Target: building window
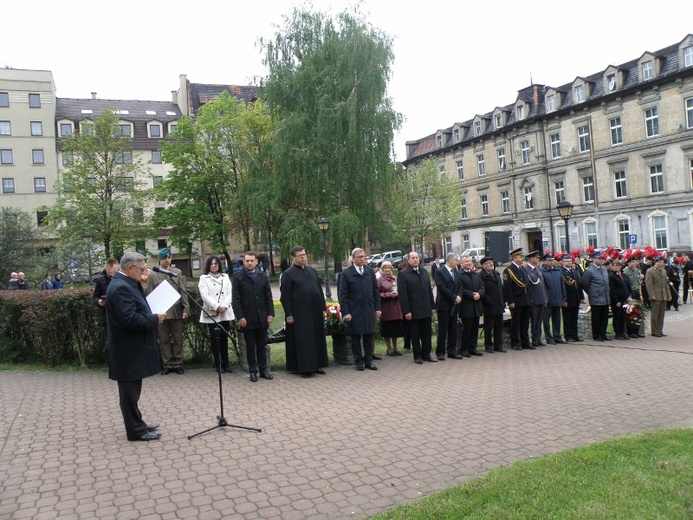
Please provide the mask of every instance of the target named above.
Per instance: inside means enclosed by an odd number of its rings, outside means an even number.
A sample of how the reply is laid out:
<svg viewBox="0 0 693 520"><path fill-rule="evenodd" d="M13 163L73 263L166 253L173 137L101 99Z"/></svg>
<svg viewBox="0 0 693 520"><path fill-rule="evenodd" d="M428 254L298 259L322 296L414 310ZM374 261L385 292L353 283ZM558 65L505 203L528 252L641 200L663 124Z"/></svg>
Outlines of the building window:
<svg viewBox="0 0 693 520"><path fill-rule="evenodd" d="M0 164L7 165L12 165L13 163L13 154L11 149L4 149L0 150Z"/></svg>
<svg viewBox="0 0 693 520"><path fill-rule="evenodd" d="M14 179L12 178L4 178L2 179L3 187L3 193L15 193L15 186Z"/></svg>
<svg viewBox="0 0 693 520"><path fill-rule="evenodd" d="M45 225L45 220L47 216L48 212L46 211L38 211L36 212L37 222L37 226L41 226Z"/></svg>
<svg viewBox="0 0 693 520"><path fill-rule="evenodd" d="M590 151L590 144L589 131L588 126L582 126L577 129L578 135L578 139L580 153Z"/></svg>
<svg viewBox="0 0 693 520"><path fill-rule="evenodd" d="M598 247L597 232L597 226L596 222L586 222L585 225L585 232L587 241L587 245L597 248Z"/></svg>
<svg viewBox="0 0 693 520"><path fill-rule="evenodd" d="M157 242L157 249L162 249L168 247L168 244L166 239L158 239ZM164 209L162 208L155 208L158 209Z"/></svg>
<svg viewBox="0 0 693 520"><path fill-rule="evenodd" d="M523 140L521 143L521 149L522 161L523 165L528 165L530 162L530 145L529 140Z"/></svg>
<svg viewBox="0 0 693 520"><path fill-rule="evenodd" d="M615 90L617 85L616 80L616 76L615 74L611 74L607 76L607 79L608 91L611 92Z"/></svg>
<svg viewBox="0 0 693 520"><path fill-rule="evenodd" d="M458 177L460 180L464 179L464 172L463 159L458 159L460 160L456 160L455 164Z"/></svg>
<svg viewBox="0 0 693 520"><path fill-rule="evenodd" d="M564 181L557 181L554 186L555 192L555 196L556 206L565 200L565 190Z"/></svg>
<svg viewBox="0 0 693 520"><path fill-rule="evenodd" d="M551 134L550 137L552 156L553 159L559 158L561 157L561 153L560 134Z"/></svg>
<svg viewBox="0 0 693 520"><path fill-rule="evenodd" d="M474 124L475 132L475 136L477 136L481 135L481 123L480 121L476 121Z"/></svg>
<svg viewBox="0 0 693 520"><path fill-rule="evenodd" d="M556 233L558 241L559 250L566 251L566 233L565 224L557 224L555 230L556 228Z"/></svg>
<svg viewBox="0 0 693 520"><path fill-rule="evenodd" d="M615 197L618 198L623 198L627 197L626 171L616 171L613 173L614 177Z"/></svg>
<svg viewBox="0 0 693 520"><path fill-rule="evenodd" d="M61 138L62 137L66 137L72 134L73 129L72 124L68 123L61 123L59 129Z"/></svg>
<svg viewBox="0 0 693 520"><path fill-rule="evenodd" d="M655 107L644 110L645 116L646 131L647 137L651 137L659 135L658 109Z"/></svg>
<svg viewBox="0 0 693 520"><path fill-rule="evenodd" d="M153 176L152 180L153 184L153 188L155 188L160 185L163 180L163 176Z"/></svg>
<svg viewBox="0 0 693 520"><path fill-rule="evenodd" d="M142 223L144 220L144 215L143 208L133 208L133 222L136 223Z"/></svg>
<svg viewBox="0 0 693 520"><path fill-rule="evenodd" d="M177 127L177 123L173 122L168 124L169 132L169 134L175 131L176 127ZM442 140L441 142L441 147L442 145Z"/></svg>
<svg viewBox="0 0 693 520"><path fill-rule="evenodd" d="M442 136L440 135L438 135L436 140L437 142L437 148L442 148L443 146Z"/></svg>
<svg viewBox="0 0 693 520"><path fill-rule="evenodd" d="M127 151L129 152L116 152L115 155L115 160L116 164L132 164L132 152Z"/></svg>
<svg viewBox="0 0 693 520"><path fill-rule="evenodd" d="M68 165L72 165L74 162L73 157L73 153L71 152L67 152L63 151L61 155L62 155L62 164L63 166Z"/></svg>
<svg viewBox="0 0 693 520"><path fill-rule="evenodd" d="M485 175L485 166L484 155L483 153L481 154L477 154L476 159L477 157L478 175L481 176Z"/></svg>
<svg viewBox="0 0 693 520"><path fill-rule="evenodd" d="M506 165L506 160L505 149L503 148L499 148L498 150L497 148L498 166L498 171L502 171L506 170L507 164Z"/></svg>
<svg viewBox="0 0 693 520"><path fill-rule="evenodd" d="M518 122L520 120L523 120L525 116L524 105L519 105L516 110L517 118Z"/></svg>
<svg viewBox="0 0 693 520"><path fill-rule="evenodd" d="M446 174L446 169L444 165L441 165L439 168L439 178L441 181L446 179L447 175Z"/></svg>
<svg viewBox="0 0 693 520"><path fill-rule="evenodd" d="M9 107L9 97L7 92L0 92L0 107L4 108Z"/></svg>
<svg viewBox="0 0 693 520"><path fill-rule="evenodd" d="M466 197L463 197L461 202L460 205L460 218L462 219L466 219L468 218L467 209L467 204Z"/></svg>
<svg viewBox="0 0 693 520"><path fill-rule="evenodd" d="M489 205L488 196L489 195L485 194L480 196L480 200L481 214L483 216L489 216Z"/></svg>
<svg viewBox="0 0 693 520"><path fill-rule="evenodd" d="M149 133L149 137L152 138L158 138L162 137L162 128L160 124L157 123L153 123L148 125Z"/></svg>
<svg viewBox="0 0 693 520"><path fill-rule="evenodd" d="M46 179L42 177L37 177L39 178L34 178L34 191L37 193L42 193L46 192Z"/></svg>
<svg viewBox="0 0 693 520"><path fill-rule="evenodd" d="M594 202L595 198L594 185L593 176L587 176L582 178L584 202L589 203Z"/></svg>
<svg viewBox="0 0 693 520"><path fill-rule="evenodd" d="M689 129L693 129L693 98L688 98L690 99L686 99L685 104L686 115L687 127Z"/></svg>
<svg viewBox="0 0 693 520"><path fill-rule="evenodd" d="M510 197L508 189L500 192L501 210L502 214L506 214L510 213Z"/></svg>
<svg viewBox="0 0 693 520"><path fill-rule="evenodd" d="M42 136L43 134L42 126L42 122L40 121L31 121L30 126L30 130L31 136Z"/></svg>
<svg viewBox="0 0 693 520"><path fill-rule="evenodd" d="M693 46L691 46L684 49L684 67L686 67L693 66ZM0 100L1 102L1 98L0 96ZM0 104L0 106L4 106L2 105Z"/></svg>
<svg viewBox="0 0 693 520"><path fill-rule="evenodd" d="M118 181L116 188L117 191L134 191L134 177L121 177Z"/></svg>
<svg viewBox="0 0 693 520"><path fill-rule="evenodd" d="M691 181L691 188L693 188L693 159L689 159L689 174Z"/></svg>
<svg viewBox="0 0 693 520"><path fill-rule="evenodd" d="M548 96L547 95L546 106L546 110L547 112L551 112L555 110L555 96L556 95L552 94Z"/></svg>
<svg viewBox="0 0 693 520"><path fill-rule="evenodd" d="M524 190L524 206L525 210L529 210L534 209L532 188L530 187L525 187Z"/></svg>
<svg viewBox="0 0 693 520"><path fill-rule="evenodd" d="M630 247L629 240L630 231L629 226L629 221L626 219L618 219L617 222L617 231L619 243L620 248L625 250Z"/></svg>
<svg viewBox="0 0 693 520"><path fill-rule="evenodd" d="M459 128L455 128L453 132L454 142L456 143L460 142L461 138L460 130Z"/></svg>
<svg viewBox="0 0 693 520"><path fill-rule="evenodd" d="M468 234L463 234L461 238L462 238L462 246L463 250L466 250L470 248L470 235Z"/></svg>
<svg viewBox="0 0 693 520"><path fill-rule="evenodd" d="M41 108L41 103L40 94L30 94L28 95L29 101L29 107L32 108Z"/></svg>
<svg viewBox="0 0 693 520"><path fill-rule="evenodd" d="M92 135L94 132L94 127L93 123L89 122L82 122L84 123L80 123L80 132L86 135ZM118 131L115 133L118 133L119 129Z"/></svg>
<svg viewBox="0 0 693 520"><path fill-rule="evenodd" d="M653 74L653 65L652 61L647 61L642 63L642 73L643 81L646 81L652 79L654 75Z"/></svg>
<svg viewBox="0 0 693 520"><path fill-rule="evenodd" d="M10 121L0 121L0 136L11 136L11 125Z"/></svg>
<svg viewBox="0 0 693 520"><path fill-rule="evenodd" d="M160 151L153 151L151 152L152 156L151 161L154 164L162 164L161 153Z"/></svg>
<svg viewBox="0 0 693 520"><path fill-rule="evenodd" d="M666 217L662 215L652 216L652 225L654 236L654 240L656 249L668 249L667 229L666 224Z"/></svg>
<svg viewBox="0 0 693 520"><path fill-rule="evenodd" d="M502 115L500 114L496 114L495 119L495 128L498 129L502 127Z"/></svg>
<svg viewBox="0 0 693 520"><path fill-rule="evenodd" d="M663 168L661 164L650 166L649 171L650 179L651 193L655 194L664 192L664 187Z"/></svg>
<svg viewBox="0 0 693 520"><path fill-rule="evenodd" d="M131 137L132 133L131 128L132 128L130 124L120 124L119 123L117 131L116 129L116 135L120 136Z"/></svg>
<svg viewBox="0 0 693 520"><path fill-rule="evenodd" d="M583 102L583 94L584 92L583 85L579 85L574 88L575 103L579 103Z"/></svg>
<svg viewBox="0 0 693 520"><path fill-rule="evenodd" d="M622 126L621 117L616 117L609 120L610 124L611 140L611 145L617 145L623 143Z"/></svg>
<svg viewBox="0 0 693 520"><path fill-rule="evenodd" d="M44 153L42 149L33 149L32 152L32 164L37 165L43 165L44 163Z"/></svg>

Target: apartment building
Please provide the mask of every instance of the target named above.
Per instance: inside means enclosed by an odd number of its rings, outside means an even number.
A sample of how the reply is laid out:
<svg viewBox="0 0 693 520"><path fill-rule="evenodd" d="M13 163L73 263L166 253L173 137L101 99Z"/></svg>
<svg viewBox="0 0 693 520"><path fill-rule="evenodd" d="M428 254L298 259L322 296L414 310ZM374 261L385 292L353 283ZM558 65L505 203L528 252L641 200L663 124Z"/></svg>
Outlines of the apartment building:
<svg viewBox="0 0 693 520"><path fill-rule="evenodd" d="M566 250L566 236L572 248L617 246L623 248L651 245L661 250L686 251L693 250L693 35L688 35L679 42L655 52L642 52L636 59L583 76L579 70L573 80L560 86L532 85L519 91L514 103L496 108L422 138L407 142L406 168L415 168L420 162L433 156L447 175L458 179L463 198L455 232L446 238L447 248L458 252L470 247L483 247L486 231L507 231L510 236L509 248ZM567 228L556 207L565 200L574 206Z"/></svg>

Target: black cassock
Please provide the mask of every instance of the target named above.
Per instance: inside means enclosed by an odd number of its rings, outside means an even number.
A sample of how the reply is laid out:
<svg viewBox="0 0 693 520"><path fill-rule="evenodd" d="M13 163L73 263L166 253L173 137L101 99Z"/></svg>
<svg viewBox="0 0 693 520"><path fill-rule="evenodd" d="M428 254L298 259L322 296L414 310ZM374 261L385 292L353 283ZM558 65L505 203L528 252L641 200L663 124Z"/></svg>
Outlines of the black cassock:
<svg viewBox="0 0 693 520"><path fill-rule="evenodd" d="M327 352L324 321L325 301L317 272L309 266L302 268L293 265L282 274L281 281L281 301L286 317L293 316L294 324L286 324L286 355L287 371L301 373L308 373L315 372L318 368L329 367Z"/></svg>

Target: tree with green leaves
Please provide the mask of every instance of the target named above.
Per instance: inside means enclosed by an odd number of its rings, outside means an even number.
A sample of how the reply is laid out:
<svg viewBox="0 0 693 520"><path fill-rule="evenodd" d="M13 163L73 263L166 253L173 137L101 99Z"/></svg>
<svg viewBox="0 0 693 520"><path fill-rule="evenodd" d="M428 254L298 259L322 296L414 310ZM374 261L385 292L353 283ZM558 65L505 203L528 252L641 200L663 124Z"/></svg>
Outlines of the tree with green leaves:
<svg viewBox="0 0 693 520"><path fill-rule="evenodd" d="M87 237L95 243L103 245L105 257L110 257L115 250L120 250L127 245L134 245L153 231L143 217L143 210L147 205L151 195L150 191L145 189L148 177L148 170L137 155L133 153L131 136L124 134L114 110L104 110L100 116L90 124L81 124L81 131L60 140L59 145L64 157L69 159L60 172L60 180L57 187L60 196L54 205L48 209L47 225L56 231L60 240L75 243Z"/></svg>
<svg viewBox="0 0 693 520"><path fill-rule="evenodd" d="M359 13L342 12L334 18L324 14L295 9L271 40L261 41L268 73L262 85L261 97L266 100L277 123L277 128L268 144L277 181L270 194L273 206L282 214L281 223L276 232L284 254L295 244L301 244L314 251L321 251L321 235L315 222L325 216L331 221L329 234L334 257L338 258L356 244L363 245L368 227L380 221L379 206L392 187L394 169L392 144L395 130L401 125L402 116L393 110L387 91L394 56L390 37L367 23Z"/></svg>
<svg viewBox="0 0 693 520"><path fill-rule="evenodd" d="M458 221L462 199L458 181L441 175L437 159L428 159L415 168L400 171L399 179L389 201L387 214L391 228L396 238L410 242L413 247L424 247L426 236L437 238L454 230Z"/></svg>
<svg viewBox="0 0 693 520"><path fill-rule="evenodd" d="M272 128L270 119L261 101L246 104L224 92L219 98L203 106L195 120L185 117L180 120L176 129L162 144L162 159L172 165L172 170L157 188L157 196L168 203L165 209L155 215L155 225L170 228L169 236L174 243L182 244L201 239L207 241L214 251L223 251L229 266L231 261L227 246L228 235L240 236L248 250L251 246L252 216L263 210L250 204L248 183L254 182L253 177L265 167L262 161L262 148Z"/></svg>
<svg viewBox="0 0 693 520"><path fill-rule="evenodd" d="M33 245L36 233L32 225L31 215L16 208L2 207L0 211L0 259L0 284L0 289L7 289L7 285L11 272L30 271L28 263L31 259L33 252Z"/></svg>

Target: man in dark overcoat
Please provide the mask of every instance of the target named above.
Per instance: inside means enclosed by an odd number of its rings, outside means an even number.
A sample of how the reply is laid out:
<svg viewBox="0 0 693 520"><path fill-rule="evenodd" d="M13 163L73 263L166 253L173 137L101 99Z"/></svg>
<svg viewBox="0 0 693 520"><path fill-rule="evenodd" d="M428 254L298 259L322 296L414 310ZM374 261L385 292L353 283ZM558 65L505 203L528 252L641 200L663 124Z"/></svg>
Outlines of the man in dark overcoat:
<svg viewBox="0 0 693 520"><path fill-rule="evenodd" d="M504 314L506 304L501 277L495 268L493 257L483 257L480 262L481 266L480 276L484 286L484 294L482 295L483 319L484 337L485 349L487 353L499 352L505 353L506 351L503 347L503 336Z"/></svg>
<svg viewBox="0 0 693 520"><path fill-rule="evenodd" d="M367 265L365 251L360 248L355 248L351 253L352 265L343 272L339 282L339 302L343 319L347 325L347 332L351 337L351 344L357 371L363 371L366 367L370 370L377 370L377 366L373 363L373 355L376 324L376 317L380 317L381 311L380 294L374 270Z"/></svg>
<svg viewBox="0 0 693 520"><path fill-rule="evenodd" d="M326 305L319 278L316 270L307 265L307 256L303 246L294 246L291 251L292 265L282 274L280 285L281 295L280 299L284 310L286 323L286 357L287 371L303 374L317 373L325 374L323 368L329 366L325 335L324 313Z"/></svg>
<svg viewBox="0 0 693 520"><path fill-rule="evenodd" d="M258 269L258 260L257 253L250 251L245 253L243 262L244 268L234 273L232 281L232 307L239 329L244 334L246 354L251 382L257 382L258 369L262 378L269 380L273 379L267 357L267 330L274 318L274 311L273 300L269 281L266 275Z"/></svg>
<svg viewBox="0 0 693 520"><path fill-rule="evenodd" d="M143 420L138 404L141 393L143 378L157 374L162 370L157 344L156 327L165 320L166 313L153 314L145 298L143 289L139 281L142 274L147 271L144 255L134 252L128 252L121 258L120 271L116 273L108 287L106 298L106 310L109 353L109 378L118 382L120 405L125 425L127 440L132 441L147 441L159 439L160 434L152 433L158 428L156 424L147 425Z"/></svg>
<svg viewBox="0 0 693 520"><path fill-rule="evenodd" d="M463 359L457 350L457 333L458 307L462 300L460 274L457 269L458 263L458 256L451 252L446 254L445 263L436 269L433 276L436 286L436 312L438 320L436 356L439 361L444 361L446 353L448 358Z"/></svg>
<svg viewBox="0 0 693 520"><path fill-rule="evenodd" d="M484 285L481 278L474 268L473 259L469 256L463 256L460 260L460 265L462 269L460 274L461 284L462 300L459 306L459 313L462 324L462 341L459 349L470 356L482 356L483 354L477 350L479 320L483 313L483 308L481 299L485 292Z"/></svg>
<svg viewBox="0 0 693 520"><path fill-rule="evenodd" d="M431 354L432 316L434 312L434 299L430 279L427 271L420 266L420 258L418 253L414 251L409 254L407 267L398 273L397 282L399 294L400 307L405 320L405 326L409 331L415 364L423 364L424 360L430 362L438 362Z"/></svg>
<svg viewBox="0 0 693 520"><path fill-rule="evenodd" d="M581 305L586 300L581 285L580 272L574 268L574 263L571 255L563 255L562 262L561 272L566 291L566 304L562 309L562 314L564 335L566 342L579 342L584 341L579 337L578 328L579 310Z"/></svg>
<svg viewBox="0 0 693 520"><path fill-rule="evenodd" d="M511 348L514 350L531 349L536 348L531 345L529 334L529 323L530 319L529 306L529 300L527 294L527 276L523 266L524 262L524 257L523 250L520 248L510 252L511 259L511 263L504 271L503 276L504 292L506 300L511 313Z"/></svg>
<svg viewBox="0 0 693 520"><path fill-rule="evenodd" d="M544 279L547 299L547 304L543 311L543 324L545 337L548 344L560 344L564 342L561 336L561 311L565 304L567 297L562 275L562 268L557 267L555 263L555 257L550 253L544 254L544 263L542 267L543 281Z"/></svg>

